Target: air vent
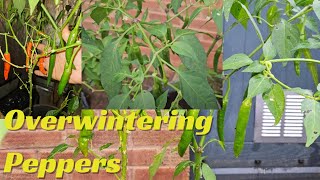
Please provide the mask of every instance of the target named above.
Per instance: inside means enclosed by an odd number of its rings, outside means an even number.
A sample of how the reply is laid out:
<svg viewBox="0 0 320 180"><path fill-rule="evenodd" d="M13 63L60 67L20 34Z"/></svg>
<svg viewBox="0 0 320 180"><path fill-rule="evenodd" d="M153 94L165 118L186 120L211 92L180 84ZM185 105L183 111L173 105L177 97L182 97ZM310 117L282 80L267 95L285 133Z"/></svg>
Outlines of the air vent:
<svg viewBox="0 0 320 180"><path fill-rule="evenodd" d="M303 114L301 111L301 104L304 99L304 97L290 92L286 92L286 103L285 112L279 124L275 126L274 125L275 120L273 116L260 95L256 99L255 129L254 138L254 142L265 143L295 143L299 142L304 143L306 139L305 138L304 128L303 121Z"/></svg>

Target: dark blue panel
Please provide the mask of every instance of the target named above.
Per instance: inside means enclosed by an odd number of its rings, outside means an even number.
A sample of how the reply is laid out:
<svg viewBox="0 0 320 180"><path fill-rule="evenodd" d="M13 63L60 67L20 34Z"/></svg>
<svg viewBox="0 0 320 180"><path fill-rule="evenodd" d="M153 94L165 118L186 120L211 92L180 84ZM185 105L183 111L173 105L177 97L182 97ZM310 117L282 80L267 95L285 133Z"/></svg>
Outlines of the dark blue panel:
<svg viewBox="0 0 320 180"><path fill-rule="evenodd" d="M230 97L225 119L225 139L227 143L227 151L225 152L220 149L217 144L211 144L205 152L208 157L206 162L213 167L238 167L242 164L245 166L255 166L254 161L260 158L270 166L274 162L273 166L283 166L283 164L288 164L288 166L293 166L297 165L298 159L313 159L315 160L304 164L309 166L316 165L320 165L320 159L314 157L320 156L319 151L320 152L319 144L314 144L311 149L305 148L303 144L256 144L253 142L254 128L254 115L255 107L253 106L247 129L246 141L243 153L239 159L234 158L233 153L233 144L235 127L244 92L250 78L250 74L238 72L231 77L231 88ZM224 35L224 59L238 53L244 53L249 54L261 43L250 21L246 32L242 26L237 26ZM288 63L287 67L282 67L281 63L275 65L272 71L278 79L282 81L291 87L298 87L315 90L315 86L305 63L301 63L301 75L299 78L295 73L293 63ZM265 39L269 33L269 28L264 23L259 27ZM216 123L215 122L208 138L217 138L216 127ZM224 22L225 29L227 29L235 22L232 17L229 22ZM252 58L257 61L261 55L261 51ZM315 59L320 59L320 54L313 53ZM278 154L280 159L275 162Z"/></svg>

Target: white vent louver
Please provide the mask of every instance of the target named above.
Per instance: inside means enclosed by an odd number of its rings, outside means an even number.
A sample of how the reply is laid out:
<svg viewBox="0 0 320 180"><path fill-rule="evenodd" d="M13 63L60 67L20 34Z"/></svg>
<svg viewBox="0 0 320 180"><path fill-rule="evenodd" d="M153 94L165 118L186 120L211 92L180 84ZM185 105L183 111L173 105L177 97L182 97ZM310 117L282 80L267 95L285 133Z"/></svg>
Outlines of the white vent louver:
<svg viewBox="0 0 320 180"><path fill-rule="evenodd" d="M277 126L274 126L274 122L275 120L273 116L264 102L261 96L257 97L256 106L255 136L254 138L255 142L264 142L277 143L304 142L305 140L304 130L303 123L303 114L301 111L301 104L305 97L288 92L286 92L286 103L285 112L280 122Z"/></svg>

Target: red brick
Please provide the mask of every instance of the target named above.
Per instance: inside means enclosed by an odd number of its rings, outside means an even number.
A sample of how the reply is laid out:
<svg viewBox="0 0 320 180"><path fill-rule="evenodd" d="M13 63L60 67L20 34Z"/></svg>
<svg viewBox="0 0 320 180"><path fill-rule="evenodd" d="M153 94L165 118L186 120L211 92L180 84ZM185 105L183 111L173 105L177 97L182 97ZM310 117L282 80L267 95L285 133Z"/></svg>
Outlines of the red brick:
<svg viewBox="0 0 320 180"><path fill-rule="evenodd" d="M105 144L109 143L113 143L113 147L116 146L118 146L119 142L118 132L116 131L94 131L93 144L94 147L99 147Z"/></svg>
<svg viewBox="0 0 320 180"><path fill-rule="evenodd" d="M44 147L54 147L58 144L64 141L64 132L60 131L43 131L45 130L29 131L22 130L20 131L11 131L7 134L5 139L4 139L0 148L1 149L7 149L12 148L19 149L17 148Z"/></svg>
<svg viewBox="0 0 320 180"><path fill-rule="evenodd" d="M132 132L132 142L134 146L163 146L165 143L181 136L182 131L170 131L166 130L158 131L142 131L136 130L138 131Z"/></svg>
<svg viewBox="0 0 320 180"><path fill-rule="evenodd" d="M185 160L188 160L189 158L189 150L187 150L184 156L184 157L181 158L178 153L175 149L175 147L169 147L167 151L163 162L162 165L163 166L174 166L174 167L180 163L181 162ZM160 148L158 153L160 153L161 149Z"/></svg>
<svg viewBox="0 0 320 180"><path fill-rule="evenodd" d="M107 173L105 170L101 170L99 173L95 174L91 173L85 174L81 174L76 172L72 173L72 180L88 180L92 179L97 180L115 180L117 179L114 174ZM134 176L132 175L133 171L129 169L128 168L127 175L127 179L130 179L130 177ZM118 176L120 176L119 173Z"/></svg>
<svg viewBox="0 0 320 180"><path fill-rule="evenodd" d="M10 173L7 173L3 174L4 179L7 180L40 180L37 177L37 173L31 174L26 173L21 170L14 170ZM45 178L47 180L52 180L56 179L55 176L55 174L47 174ZM64 178L64 179L68 179L66 178L68 177Z"/></svg>
<svg viewBox="0 0 320 180"><path fill-rule="evenodd" d="M37 158L37 154L36 150L31 150L31 149L29 150L0 150L0 169L3 169L5 165L6 158L8 153L21 153L23 155L24 159L35 158ZM21 166L18 167L21 168Z"/></svg>
<svg viewBox="0 0 320 180"><path fill-rule="evenodd" d="M173 175L174 173L175 167L160 167L158 171L153 179L154 180L163 180L168 179L166 180L173 179ZM149 172L148 168L136 168L134 174L134 179L136 180L145 179L149 179ZM187 180L189 179L187 170L186 170L180 174L180 175L175 178L175 180Z"/></svg>
<svg viewBox="0 0 320 180"><path fill-rule="evenodd" d="M152 164L154 156L157 154L157 150L156 148L152 148L142 147L144 148L135 149L137 148L129 149L128 152L128 158L129 156L128 162L129 166L148 166Z"/></svg>

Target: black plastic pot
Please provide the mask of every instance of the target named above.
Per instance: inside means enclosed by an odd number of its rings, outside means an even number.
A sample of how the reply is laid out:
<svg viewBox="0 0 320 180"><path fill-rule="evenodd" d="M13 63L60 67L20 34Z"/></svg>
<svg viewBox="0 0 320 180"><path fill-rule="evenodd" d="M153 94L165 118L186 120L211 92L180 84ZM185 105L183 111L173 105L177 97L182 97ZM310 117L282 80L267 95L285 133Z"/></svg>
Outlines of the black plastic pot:
<svg viewBox="0 0 320 180"><path fill-rule="evenodd" d="M14 110L17 109L22 110L28 107L29 105L29 95L27 90L23 88L21 89L18 88L0 100L0 110L4 115L8 113L10 110ZM37 92L35 91L33 91L33 103L37 103L39 100L39 96Z"/></svg>
<svg viewBox="0 0 320 180"><path fill-rule="evenodd" d="M53 106L47 105L34 105L32 109L31 117L32 115L35 118L39 116L44 117L46 116L47 112L52 110L56 110L59 109ZM25 115L29 115L29 108L24 109L23 111Z"/></svg>

